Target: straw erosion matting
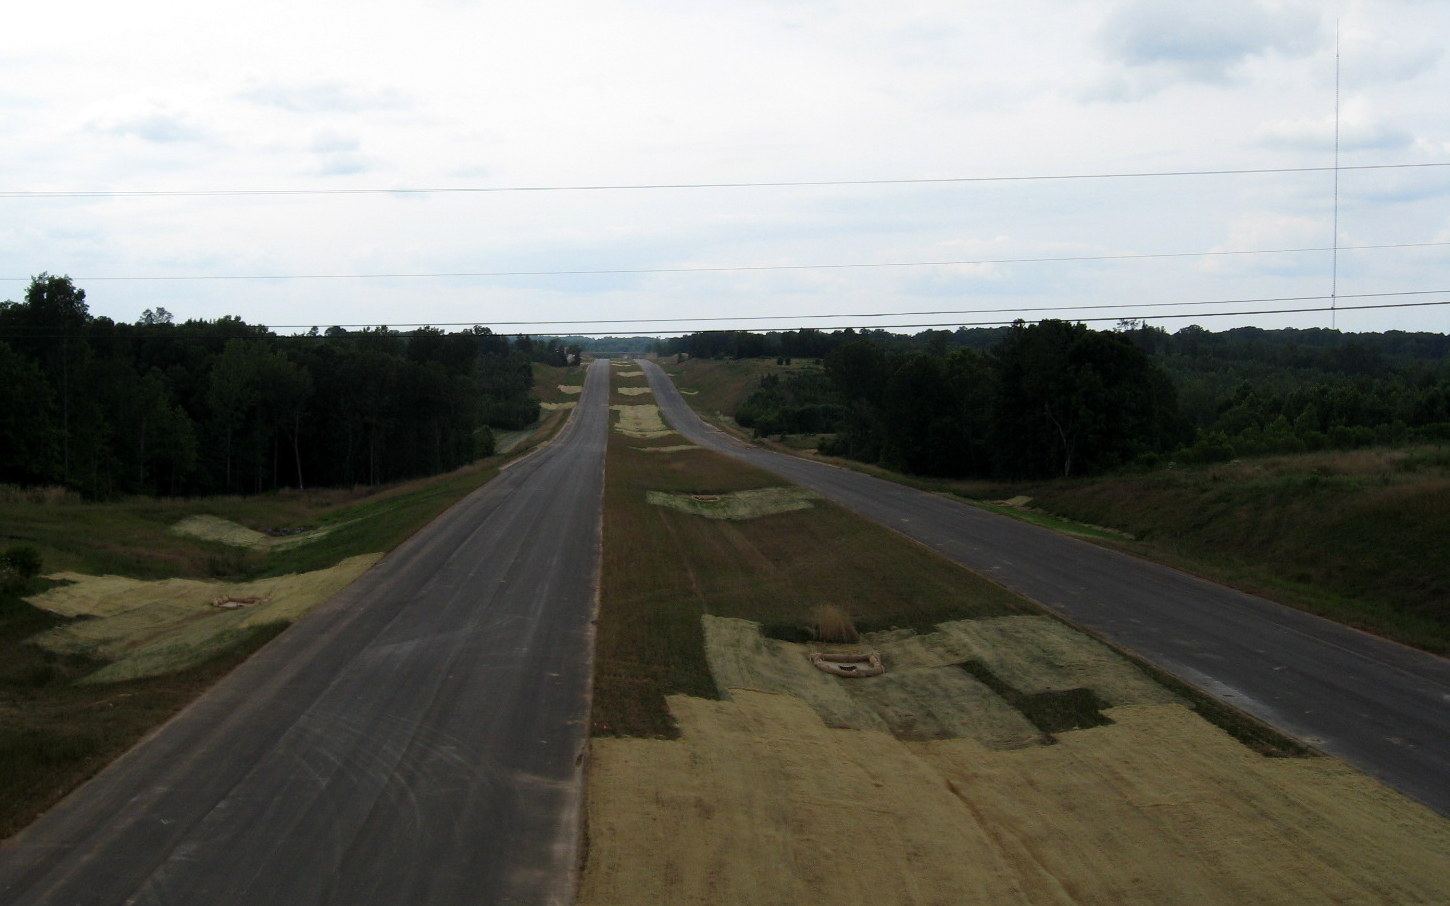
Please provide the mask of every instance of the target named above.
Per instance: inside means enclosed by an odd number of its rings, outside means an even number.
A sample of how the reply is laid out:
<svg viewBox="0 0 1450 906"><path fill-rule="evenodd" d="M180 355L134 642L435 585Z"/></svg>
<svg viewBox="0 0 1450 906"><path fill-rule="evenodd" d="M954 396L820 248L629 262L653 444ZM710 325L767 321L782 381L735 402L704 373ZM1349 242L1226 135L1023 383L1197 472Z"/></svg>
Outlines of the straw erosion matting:
<svg viewBox="0 0 1450 906"><path fill-rule="evenodd" d="M651 504L706 518L725 520L744 520L810 508L819 495L799 487L769 487L719 494L686 494L650 490L646 492L646 501Z"/></svg>
<svg viewBox="0 0 1450 906"><path fill-rule="evenodd" d="M633 386L629 387L619 387L615 388L615 392L625 396L640 396L652 393L649 387L640 387Z"/></svg>
<svg viewBox="0 0 1450 906"><path fill-rule="evenodd" d="M1068 735L1055 745L996 751L970 739L907 743L882 732L829 729L809 705L795 696L740 690L727 702L675 696L668 702L683 734L679 740L594 739L589 791L590 853L578 902L585 905L617 903L1049 904L1442 903L1450 900L1450 837L1444 820L1331 759L1270 759L1257 756L1180 705L1136 705L1112 709L1114 724Z"/></svg>
<svg viewBox="0 0 1450 906"><path fill-rule="evenodd" d="M663 421L658 406L653 404L617 404L610 407L619 414L615 427L616 431L625 435L638 438L654 438L667 436L673 433Z"/></svg>
<svg viewBox="0 0 1450 906"><path fill-rule="evenodd" d="M144 581L121 577L61 573L51 577L68 583L27 599L32 605L66 617L79 618L33 637L33 643L59 654L73 653L112 662L85 678L82 682L112 682L177 671L202 663L231 646L250 629L270 623L293 622L367 571L382 555L373 553L349 558L328 569L239 583L177 579ZM226 607L250 600L256 602L240 607Z"/></svg>
<svg viewBox="0 0 1450 906"><path fill-rule="evenodd" d="M722 698L729 699L736 689L791 694L808 703L828 727L888 732L907 740L971 738L990 748L1012 748L1054 741L1032 719L961 665L976 663L1002 684L1024 693L1090 691L1092 700L1107 706L1173 703L1176 698L1106 646L1050 618L1041 616L1013 616L942 623L931 633L920 635L907 631L863 634L860 646L804 645L765 638L754 621L703 616L707 661ZM814 651L878 651L888 671L885 675L858 682L841 680L813 668L809 657Z"/></svg>
<svg viewBox="0 0 1450 906"><path fill-rule="evenodd" d="M881 677L841 680L811 668L807 654L822 647L769 640L750 621L704 617L708 661L724 701L673 695L667 701L682 736L677 740L595 738L589 786L590 853L578 902L588 905L623 902L912 904L1411 903L1450 903L1450 823L1330 758L1264 758L1204 721L1107 647L1047 617L1014 616L940 624L932 633L867 633L861 643L881 652L891 669ZM959 666L964 660L983 665L1022 691L1089 687L1105 705L1108 725L1048 737Z"/></svg>
<svg viewBox="0 0 1450 906"><path fill-rule="evenodd" d="M171 531L175 534L213 541L231 546L255 550L285 549L309 543L324 537L340 525L336 524L278 537L254 530L220 517L209 515L193 515L181 520L172 526Z"/></svg>

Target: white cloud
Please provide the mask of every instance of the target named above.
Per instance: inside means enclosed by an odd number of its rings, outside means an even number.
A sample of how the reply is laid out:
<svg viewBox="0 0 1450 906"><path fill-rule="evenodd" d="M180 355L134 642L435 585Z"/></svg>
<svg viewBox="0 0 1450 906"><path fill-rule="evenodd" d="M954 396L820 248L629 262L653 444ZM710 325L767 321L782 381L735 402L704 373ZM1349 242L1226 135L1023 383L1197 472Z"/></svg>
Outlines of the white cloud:
<svg viewBox="0 0 1450 906"><path fill-rule="evenodd" d="M1266 0L1216 0L1212 2L1184 2L1180 0L1131 0L1120 5L1103 23L1098 34L1099 50L1109 61L1123 67L1104 76L1093 91L1099 98L1130 99L1145 97L1177 82L1228 83L1248 60L1272 55L1291 58L1304 56L1322 46L1324 40L1318 12L1308 4L1273 2Z"/></svg>
<svg viewBox="0 0 1450 906"><path fill-rule="evenodd" d="M1411 80L1425 74L1443 58L1443 48L1438 42L1431 40L1415 40L1419 36L1386 33L1375 29L1351 26L1342 31L1340 45L1343 75L1354 84L1359 85L1381 82L1401 82Z"/></svg>
<svg viewBox="0 0 1450 906"><path fill-rule="evenodd" d="M1416 141L1411 134L1381 118L1363 98L1356 98L1345 103L1341 112L1339 127L1339 144L1342 151L1378 150L1385 151L1407 149ZM1267 148L1312 152L1325 152L1333 149L1335 140L1335 119L1332 113L1324 117L1283 119L1260 127L1255 134L1256 141Z"/></svg>
<svg viewBox="0 0 1450 906"><path fill-rule="evenodd" d="M150 110L116 114L101 117L88 123L86 128L92 132L135 138L158 144L181 143L199 143L209 141L213 136L209 130L195 123L188 115L160 108Z"/></svg>

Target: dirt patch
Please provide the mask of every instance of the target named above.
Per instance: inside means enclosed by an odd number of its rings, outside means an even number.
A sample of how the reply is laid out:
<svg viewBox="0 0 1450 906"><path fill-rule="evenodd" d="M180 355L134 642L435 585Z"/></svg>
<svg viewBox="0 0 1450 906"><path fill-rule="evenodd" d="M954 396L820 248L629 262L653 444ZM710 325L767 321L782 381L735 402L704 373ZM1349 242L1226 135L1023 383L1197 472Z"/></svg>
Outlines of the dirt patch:
<svg viewBox="0 0 1450 906"><path fill-rule="evenodd" d="M653 438L666 436L673 433L662 420L658 406L653 404L622 404L610 406L620 414L614 430L625 435L640 438Z"/></svg>
<svg viewBox="0 0 1450 906"><path fill-rule="evenodd" d="M193 515L178 522L170 528L173 533L221 543L231 546L255 550L285 549L309 543L324 537L339 526L335 525L279 536L274 536L248 528L232 521L210 515Z"/></svg>
<svg viewBox="0 0 1450 906"><path fill-rule="evenodd" d="M577 395L582 394L583 390L582 385L565 385L561 384L557 386L559 391L567 395Z"/></svg>
<svg viewBox="0 0 1450 906"><path fill-rule="evenodd" d="M549 411L556 411L576 408L577 403L574 401L566 402L542 402L539 404L542 410Z"/></svg>
<svg viewBox="0 0 1450 906"><path fill-rule="evenodd" d="M1179 705L1142 705L1113 709L1114 725L1068 734L1059 745L995 751L967 738L936 742L904 742L882 732L829 729L807 702L793 696L740 690L727 702L672 696L668 703L682 733L680 740L594 739L589 784L590 847L578 902L584 906L625 902L903 904L1419 903L1450 901L1450 823L1331 759L1296 760L1259 758Z"/></svg>
<svg viewBox="0 0 1450 906"><path fill-rule="evenodd" d="M672 453L700 449L697 445L689 444L682 444L678 445L673 445L654 447L634 447L633 449L649 453Z"/></svg>
<svg viewBox="0 0 1450 906"><path fill-rule="evenodd" d="M616 387L615 392L625 396L637 396L650 394L651 390L647 387Z"/></svg>
<svg viewBox="0 0 1450 906"><path fill-rule="evenodd" d="M810 508L818 495L799 487L771 487L713 495L699 495L646 491L646 501L652 504L707 518L725 520L744 520Z"/></svg>
<svg viewBox="0 0 1450 906"><path fill-rule="evenodd" d="M175 579L148 582L115 576L89 576L67 572L54 577L70 582L26 600L39 608L68 617L85 617L34 636L33 643L59 654L74 653L112 662L82 682L110 682L182 670L204 661L228 647L250 627L277 622L292 622L360 576L382 556L374 553L346 559L330 569L241 583L228 583ZM230 609L217 606L216 600L253 601L246 607Z"/></svg>
<svg viewBox="0 0 1450 906"><path fill-rule="evenodd" d="M617 376L622 377L640 377L644 376L644 372L641 370L626 370L622 371L616 372Z"/></svg>

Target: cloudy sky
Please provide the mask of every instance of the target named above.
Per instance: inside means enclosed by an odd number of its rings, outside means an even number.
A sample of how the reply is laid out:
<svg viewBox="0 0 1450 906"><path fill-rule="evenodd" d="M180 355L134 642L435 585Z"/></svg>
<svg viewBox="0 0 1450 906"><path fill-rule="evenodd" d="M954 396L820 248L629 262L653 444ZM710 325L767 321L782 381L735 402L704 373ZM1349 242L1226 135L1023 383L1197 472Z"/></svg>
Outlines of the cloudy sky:
<svg viewBox="0 0 1450 906"><path fill-rule="evenodd" d="M1450 304L1354 311L1363 304L1450 302L1450 166L1343 169L1339 174L1337 283L1333 269L1335 176L1334 165L1336 22L1340 49L1340 161L1345 168L1450 162L1449 5L1441 0L991 0L773 0L691 3L644 0L469 2L465 0L252 0L244 4L50 1L7 10L0 84L0 298L19 299L30 276L44 271L76 277L95 313L127 322L160 305L182 319L234 315L276 327L345 324L485 323L502 331L675 333L708 327L970 324L1025 319L1143 317L1172 331L1188 324L1450 331ZM1210 313L1324 307L1337 289L1339 313L1225 316ZM1282 169L1275 173L1052 179L1022 178Z"/></svg>

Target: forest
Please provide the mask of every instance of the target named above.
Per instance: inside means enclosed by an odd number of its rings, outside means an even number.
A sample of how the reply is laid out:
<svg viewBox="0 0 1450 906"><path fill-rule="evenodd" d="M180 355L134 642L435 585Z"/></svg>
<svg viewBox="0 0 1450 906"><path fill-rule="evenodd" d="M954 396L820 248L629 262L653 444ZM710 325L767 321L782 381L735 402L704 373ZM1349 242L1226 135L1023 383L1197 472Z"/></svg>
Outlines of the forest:
<svg viewBox="0 0 1450 906"><path fill-rule="evenodd" d="M537 421L540 407L530 396L533 363L566 364L582 352L772 359L794 366L766 377L736 413L739 423L761 435L820 434L823 451L918 474L954 477L1031 478L1099 473L1121 467L1224 461L1236 456L1450 440L1450 336L1426 333L1240 328L1216 333L1192 325L1174 333L1133 320L1103 332L1065 321L901 335L880 330L708 331L671 338L508 337L479 326L464 331L319 328L285 337L236 317L179 322L165 309L148 310L133 324L90 315L83 291L68 278L43 274L33 279L20 302L0 302L0 483L63 485L96 499L136 493L190 495L381 483L449 470L493 452L493 429L517 429Z"/></svg>
<svg viewBox="0 0 1450 906"><path fill-rule="evenodd" d="M452 469L493 451L493 429L517 429L537 421L540 407L530 396L533 361L563 364L572 352L560 342L498 336L484 326L465 331L314 328L305 335L281 336L235 317L178 323L165 309L147 310L134 325L90 315L83 291L68 278L43 274L33 279L21 301L0 303L0 483L63 485L96 499L136 493L186 495L260 492L279 488L375 484Z"/></svg>
<svg viewBox="0 0 1450 906"><path fill-rule="evenodd" d="M1237 456L1450 440L1450 335L1399 332L1346 334L1334 330L1241 328L1215 333L1194 325L1173 333L1135 321L1121 321L1113 331L1094 331L1081 324L1049 320L997 328L928 331L912 336L874 331L697 334L660 342L662 354L717 358L772 357L797 367L766 377L735 414L739 423L760 435L821 434L823 451L917 474L950 477L1031 478L1092 474L1123 467L1225 461Z"/></svg>

